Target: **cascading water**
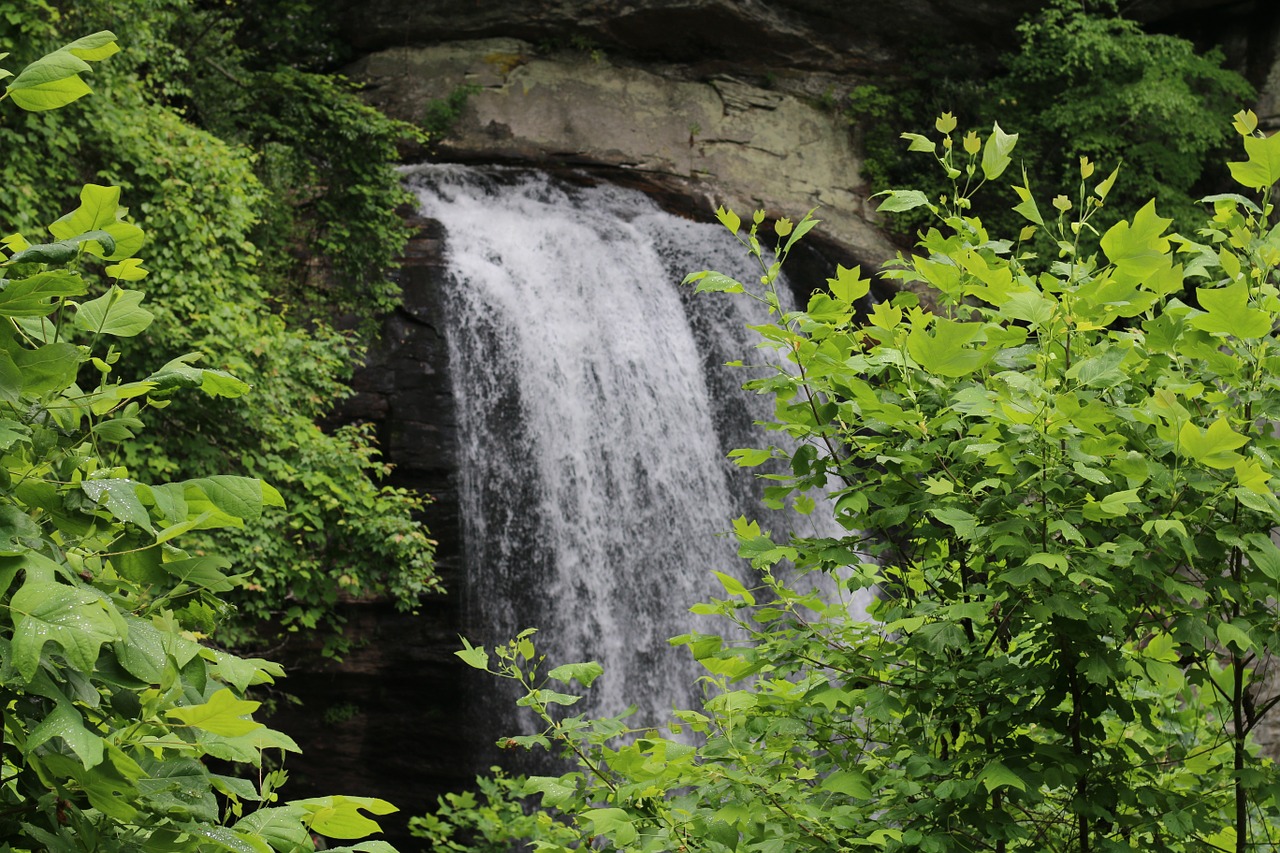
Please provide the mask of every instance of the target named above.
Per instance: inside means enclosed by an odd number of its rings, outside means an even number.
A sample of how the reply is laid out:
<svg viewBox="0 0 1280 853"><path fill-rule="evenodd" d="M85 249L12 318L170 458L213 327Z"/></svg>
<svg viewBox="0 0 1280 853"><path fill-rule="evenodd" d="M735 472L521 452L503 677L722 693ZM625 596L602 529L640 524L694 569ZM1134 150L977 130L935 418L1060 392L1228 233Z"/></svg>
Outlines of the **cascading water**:
<svg viewBox="0 0 1280 853"><path fill-rule="evenodd" d="M635 702L644 721L661 720L672 706L687 704L698 669L684 650L671 650L666 639L697 626L687 607L719 591L710 570L740 571L734 543L723 534L738 514L761 515L753 480L725 460L728 449L768 440L750 436L752 421L768 417L771 402L739 390L743 376L721 365L752 351L750 300L720 296L688 298L676 285L691 269L710 268L756 277L744 253L719 226L689 222L663 212L641 193L607 186L576 186L528 171L422 166L410 174L424 214L443 223L447 236L446 322L461 442L461 509L464 519L468 622L478 643L503 642L525 627L539 627L539 646L552 663L600 659L607 672L592 691L591 711L611 714Z"/></svg>

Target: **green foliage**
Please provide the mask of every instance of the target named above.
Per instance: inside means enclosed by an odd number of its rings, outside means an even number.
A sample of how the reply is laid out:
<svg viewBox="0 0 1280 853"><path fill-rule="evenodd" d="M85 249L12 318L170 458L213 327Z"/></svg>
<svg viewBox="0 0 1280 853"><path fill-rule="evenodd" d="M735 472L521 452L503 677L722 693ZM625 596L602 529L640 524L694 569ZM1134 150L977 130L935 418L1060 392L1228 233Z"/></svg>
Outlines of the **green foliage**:
<svg viewBox="0 0 1280 853"><path fill-rule="evenodd" d="M0 837L3 851L244 851L313 851L313 833L354 841L379 829L362 811L383 815L394 809L381 799L331 797L280 803L283 771L265 772L266 753L298 751L292 739L251 719L260 703L245 698L246 691L284 675L277 663L240 657L198 642L227 610L221 598L237 584L228 559L188 545L198 532L261 524L266 508L283 506L279 492L258 479L220 474L162 483L141 482L121 460L146 427L142 416L190 388L215 398L240 398L250 386L223 370L196 367L191 353L133 377L121 357L122 345L147 331L157 314L129 284L148 276L137 255L145 234L125 216L118 187L86 184L77 207L48 226L48 243L13 233L0 240L0 641ZM89 91L81 75L116 51L115 35L100 31L34 61L9 82L2 99L36 112L65 106ZM367 841L335 849L386 853L393 848L383 842Z"/></svg>
<svg viewBox="0 0 1280 853"><path fill-rule="evenodd" d="M68 175L122 187L154 237L149 284L157 320L143 335L120 344L122 369L148 371L155 351L204 352L207 365L234 373L253 385L258 406L233 407L220 400L180 398L151 427L122 449L129 468L154 478L189 478L230 471L273 481L289 505L281 537L258 526L211 532L208 546L240 553L247 577L223 599L237 605L236 618L222 628L224 640L245 643L266 631L325 628L330 652L344 648L334 607L340 596L389 595L409 609L423 591L439 589L432 562L434 544L414 517L423 498L376 483L388 473L367 426L325 431L317 425L349 391L345 383L364 352L357 330L367 330L396 293L385 274L407 235L394 209L406 197L394 172L395 141L408 131L361 104L345 82L268 62L250 49L266 36L245 32L244 21L265 13L262 4L246 3L242 9L182 0L139 0L119 28L131 46L111 62L104 94L56 114L36 113L0 127L6 158L0 173L25 203L20 213L57 206L69 191ZM52 9L22 5L0 17L0 32L33 44L50 37ZM283 50L306 39L299 3L291 3L277 37ZM119 14L106 0L76 4L61 17L87 23ZM39 223L19 216L14 225L29 230Z"/></svg>
<svg viewBox="0 0 1280 853"><path fill-rule="evenodd" d="M1046 184L1049 194L1074 192L1075 174L1061 165L1085 156L1098 162L1126 162L1130 178L1110 201L1117 212L1135 208L1151 197L1159 197L1166 212L1180 219L1194 215L1196 193L1224 177L1217 170L1231 137L1225 119L1248 102L1253 91L1237 73L1223 69L1220 51L1197 53L1191 42L1173 36L1143 32L1139 25L1116 14L1114 4L1051 3L1019 26L1020 50L1004 58L1001 70L986 82L975 82L972 70L976 58L947 50L914 64L915 74L879 89L861 87L850 94L849 112L863 130L868 178L875 192L907 185L925 191L934 202L949 189L932 168L909 155L890 129L923 124L928 117L949 110L967 124L961 130L980 129L996 121L1025 137L1019 162ZM982 212L989 225L1011 230L1009 215L994 197ZM892 220L889 225L907 235L928 221L919 214ZM1117 217L1103 211L1097 227L1108 227Z"/></svg>
<svg viewBox="0 0 1280 853"><path fill-rule="evenodd" d="M1261 201L1239 193L1211 196L1212 214L1193 239L1173 232L1153 201L1104 230L1094 226L1118 181L1078 162L1078 194L1041 206L1011 162L1018 138L994 127L984 140L941 115L934 135L908 134L912 147L936 153L951 189L942 205L915 190L887 192L881 209L927 212L933 224L885 275L929 292L932 310L906 289L859 318L853 303L870 289L859 270L840 269L799 311L781 313L774 283L789 251L815 220L779 221L773 256L762 249L762 211L748 228L729 210L717 216L761 264L762 287L709 271L688 276L698 290L740 293L767 303L778 318L755 329L786 361L745 384L777 399L775 429L798 443L732 453L743 467L780 459L789 474L768 476L767 500L815 510L807 492L827 489L843 538L776 536L744 517L733 523L740 554L757 572L752 585L718 572L726 596L692 609L719 618L726 630L674 638L706 667L702 708L675 712L663 730L572 714L572 706L601 670L593 662L545 671L529 632L492 651L464 643L463 662L518 683L542 730L504 745L549 750L573 765L559 776L493 781L470 811L457 799L419 826L446 840L460 826L495 844L488 817L513 808L493 798L538 798L544 820L518 824L539 849L830 851L1256 850L1280 845L1280 774L1250 738L1279 699L1262 677L1280 646L1280 551L1271 535L1280 523L1280 348L1275 146L1243 112L1235 119L1246 153L1229 171ZM1046 232L1059 257L1048 263L971 214L976 187L1002 178L1012 183L1017 216ZM872 622L851 609L851 597L873 590ZM803 582L809 572L828 576L827 584Z"/></svg>
<svg viewBox="0 0 1280 853"><path fill-rule="evenodd" d="M575 830L542 811L529 812L519 803L529 781L522 777L510 777L498 767L492 767L490 776L476 778L477 792L449 793L439 799L436 813L411 818L409 824L411 835L429 841L431 850L484 853L506 853L512 849L513 842L526 843L534 841L564 847L573 844L577 837Z"/></svg>
<svg viewBox="0 0 1280 853"><path fill-rule="evenodd" d="M455 88L444 99L433 99L427 103L421 125L430 139L437 140L448 135L461 114L469 97L480 92L480 87L473 85L462 85Z"/></svg>

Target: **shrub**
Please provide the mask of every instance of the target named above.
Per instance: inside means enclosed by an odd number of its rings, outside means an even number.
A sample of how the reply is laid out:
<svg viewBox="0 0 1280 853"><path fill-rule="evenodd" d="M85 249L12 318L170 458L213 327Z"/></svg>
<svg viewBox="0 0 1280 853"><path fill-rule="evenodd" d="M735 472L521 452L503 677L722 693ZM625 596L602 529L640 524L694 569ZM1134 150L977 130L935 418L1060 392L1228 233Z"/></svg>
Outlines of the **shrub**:
<svg viewBox="0 0 1280 853"><path fill-rule="evenodd" d="M822 540L773 535L746 518L733 523L741 554L759 573L750 587L721 574L727 597L693 607L730 623L730 631L674 638L705 666L706 703L697 711L676 711L664 729L570 715L579 693L601 675L598 664L571 664L546 671L529 632L492 651L467 645L459 654L469 665L517 680L544 730L504 745L546 749L572 763L571 771L507 786L539 802L548 822L537 849L998 851L1015 850L1252 850L1280 844L1280 778L1249 738L1276 701L1258 676L1280 643L1276 598L1280 551L1270 535L1280 522L1280 383L1279 298L1272 187L1280 177L1280 136L1262 137L1251 113L1236 116L1247 158L1227 165L1245 192L1211 197L1212 215L1194 238L1173 233L1153 201L1096 235L1093 226L1118 179L1078 160L1078 194L1042 209L1022 175L1012 189L1026 227L1048 231L1058 257L1042 260L1024 248L1029 235L992 232L972 212L974 192L1008 174L1018 136L960 134L950 115L937 119L937 135L909 134L914 149L937 155L952 189L940 205L918 190L886 193L882 211L926 211L932 224L885 275L927 289L932 308L906 290L859 318L853 307L871 286L858 270L840 269L806 304L756 331L790 363L746 383L778 400L773 428L800 442L794 453L776 446L734 453L742 466L781 459L791 474L771 479L770 498L798 500L835 482L829 507L848 535ZM762 287L706 271L688 277L697 289L740 293L779 308L773 285L791 247L816 221L777 222L775 255L762 251L763 213L743 232L739 217L721 209L719 218L762 264ZM789 567L831 576L835 594L805 591L788 582ZM876 589L871 621L850 610L850 595ZM439 819L466 827L456 811Z"/></svg>

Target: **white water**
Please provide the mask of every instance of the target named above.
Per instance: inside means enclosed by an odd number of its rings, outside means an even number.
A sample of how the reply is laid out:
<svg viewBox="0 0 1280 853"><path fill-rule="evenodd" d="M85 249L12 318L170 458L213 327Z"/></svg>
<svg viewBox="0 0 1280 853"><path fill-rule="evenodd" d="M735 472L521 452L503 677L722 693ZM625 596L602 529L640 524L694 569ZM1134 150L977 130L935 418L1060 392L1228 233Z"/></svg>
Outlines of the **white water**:
<svg viewBox="0 0 1280 853"><path fill-rule="evenodd" d="M732 447L769 443L751 435L753 420L770 418L771 401L737 388L748 375L722 367L726 359L749 358L755 340L745 323L763 321L748 299L682 294L677 283L691 270L708 268L755 277L744 252L719 225L690 222L664 213L642 194L616 187L572 187L531 172L427 165L410 173L425 215L444 223L448 269L446 323L461 442L461 510L464 517L468 615L475 641L493 646L532 626L549 665L597 658L607 670L592 692L591 711L611 714L638 703L641 721L660 720L673 705L686 706L699 671L685 650L669 648L667 638L695 628L718 633L719 625L687 614L689 605L721 592L711 570L741 574L745 569L727 532L735 516L762 517L751 480L724 459ZM797 519L770 513L763 526L781 527Z"/></svg>

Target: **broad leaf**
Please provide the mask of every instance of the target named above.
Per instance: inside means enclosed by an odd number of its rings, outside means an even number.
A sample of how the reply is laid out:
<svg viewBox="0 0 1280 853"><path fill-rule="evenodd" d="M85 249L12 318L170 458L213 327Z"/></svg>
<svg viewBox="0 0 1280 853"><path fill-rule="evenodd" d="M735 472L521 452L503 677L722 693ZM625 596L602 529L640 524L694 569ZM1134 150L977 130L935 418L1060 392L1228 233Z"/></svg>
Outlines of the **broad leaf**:
<svg viewBox="0 0 1280 853"><path fill-rule="evenodd" d="M28 680L33 677L46 643L54 642L73 666L85 671L92 671L97 661L102 643L123 639L103 600L94 593L54 582L27 582L14 596L10 604L15 624L12 645L14 667Z"/></svg>
<svg viewBox="0 0 1280 853"><path fill-rule="evenodd" d="M1265 137L1245 136L1243 142L1248 159L1242 162L1231 162L1227 164L1233 178L1242 185L1252 189L1265 190L1280 180L1280 133Z"/></svg>
<svg viewBox="0 0 1280 853"><path fill-rule="evenodd" d="M1110 261L1126 274L1139 279L1152 274L1158 269L1169 264L1167 257L1170 243L1169 239L1161 236L1172 220L1157 216L1155 209L1155 203L1152 199L1134 217L1132 223L1122 220L1114 225L1103 235L1100 245Z"/></svg>
<svg viewBox="0 0 1280 853"><path fill-rule="evenodd" d="M376 798L333 796L294 801L290 805L303 807L309 814L308 821L313 830L329 837L343 839L359 839L382 830L378 823L361 813L365 811L375 815L387 815L399 810L390 803Z"/></svg>
<svg viewBox="0 0 1280 853"><path fill-rule="evenodd" d="M247 734L263 727L261 723L245 718L255 712L260 706L260 702L238 699L229 688L223 688L213 694L205 704L172 708L166 712L168 717L189 726L227 737L236 737Z"/></svg>
<svg viewBox="0 0 1280 853"><path fill-rule="evenodd" d="M1178 452L1207 467L1217 469L1232 468L1241 457L1236 450L1248 443L1248 438L1234 431L1225 419L1219 418L1203 431L1190 422L1184 423L1178 433Z"/></svg>
<svg viewBox="0 0 1280 853"><path fill-rule="evenodd" d="M145 295L139 291L123 290L113 286L106 294L79 306L75 316L75 326L90 333L111 335L119 337L132 337L144 331L152 322L155 315L139 306Z"/></svg>
<svg viewBox="0 0 1280 853"><path fill-rule="evenodd" d="M940 318L936 321L932 335L919 328L912 331L907 340L908 352L922 367L931 373L948 377L959 377L967 375L984 366L995 354L967 346L984 334L984 325L979 323L964 323Z"/></svg>
<svg viewBox="0 0 1280 853"><path fill-rule="evenodd" d="M26 278L7 281L0 293L0 316L21 317L41 317L49 314L61 298L81 295L87 291L87 284L79 275L65 270L49 270Z"/></svg>
<svg viewBox="0 0 1280 853"><path fill-rule="evenodd" d="M1248 284L1242 279L1224 288L1196 288L1197 299L1206 313L1193 316L1188 321L1194 327L1211 333L1227 335L1240 338L1258 338L1270 334L1274 320L1273 315L1248 305L1250 294Z"/></svg>
<svg viewBox="0 0 1280 853"><path fill-rule="evenodd" d="M991 135L988 138L982 152L982 170L986 180L994 180L1004 173L1011 161L1010 154L1018 141L1018 134L1011 134L1005 133L996 122Z"/></svg>

